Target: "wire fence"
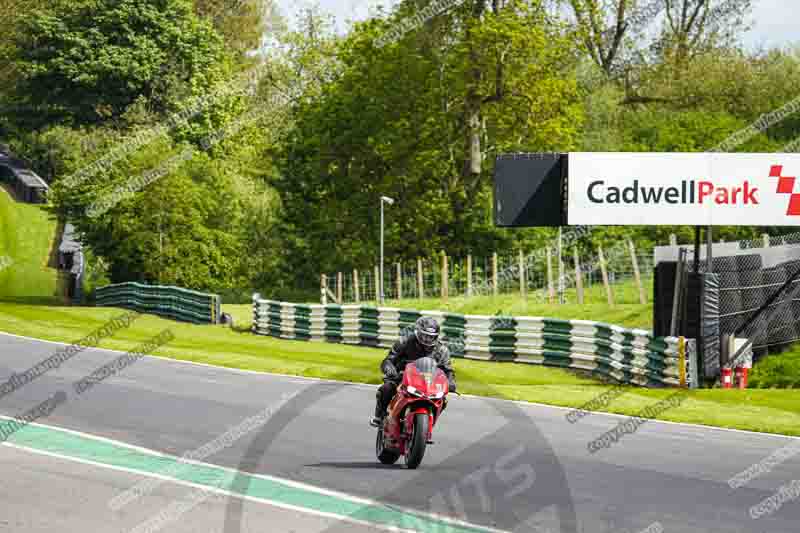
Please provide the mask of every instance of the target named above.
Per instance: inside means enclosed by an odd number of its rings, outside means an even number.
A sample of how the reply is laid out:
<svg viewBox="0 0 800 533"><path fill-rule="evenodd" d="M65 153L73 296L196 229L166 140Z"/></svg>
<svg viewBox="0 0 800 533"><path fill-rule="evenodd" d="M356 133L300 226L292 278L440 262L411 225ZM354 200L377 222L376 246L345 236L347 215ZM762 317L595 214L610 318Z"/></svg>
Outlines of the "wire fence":
<svg viewBox="0 0 800 533"><path fill-rule="evenodd" d="M636 263L630 251L633 246L628 240L621 240L604 251L602 261L598 253L577 257L577 265L571 247L566 247L560 270L555 248L542 248L526 254L500 254L459 258L447 257L445 269L442 257L428 258L414 262L386 264L384 270L384 300L463 298L498 295L520 294L543 303L602 303L629 304L646 302L651 299L655 260L653 253L634 250ZM781 236L763 235L759 238L716 245L734 247L740 255L714 258L713 270L721 274L721 326L724 332L734 332L782 282L794 266L790 261L765 268L760 254L765 250L773 252L800 244L800 232ZM378 302L379 270L377 266L371 269L323 275L323 283L328 285L330 300L345 303ZM771 326L780 343L788 342L789 334L779 334L777 327L789 330L787 317L778 320L782 326ZM602 264L606 267L607 285L603 278ZM754 255L741 254L753 249ZM789 307L800 306L800 302L794 302ZM701 263L701 271L705 269L704 259ZM636 267L640 271L637 282Z"/></svg>
<svg viewBox="0 0 800 533"><path fill-rule="evenodd" d="M721 330L724 334L735 327L743 326L741 337L753 338L754 349L762 351L783 346L800 339L800 299L796 297L796 289L799 282L795 281L784 288L786 281L800 269L800 261L791 261L769 268L760 268L754 260L749 268L738 271L740 289L735 287L727 288L721 292L721 307L725 316L721 316ZM767 301L774 293L778 293L763 313L755 319L750 319ZM729 323L727 327L723 320Z"/></svg>
<svg viewBox="0 0 800 533"><path fill-rule="evenodd" d="M795 245L800 242L800 233L781 238L758 241L743 241L739 243L741 249L752 249L756 253L712 258L712 271L719 276L720 294L719 298L720 334L735 334L741 338L753 338L753 350L764 353L785 346L800 339L800 279L786 284L800 269L800 247ZM707 260L701 260L698 265L700 272L707 272Z"/></svg>
<svg viewBox="0 0 800 533"><path fill-rule="evenodd" d="M741 249L753 249L788 245L793 244L800 244L800 231L780 236L772 236L765 234L760 238L739 241L738 244Z"/></svg>
<svg viewBox="0 0 800 533"><path fill-rule="evenodd" d="M504 255L461 258L428 258L414 262L387 264L384 269L384 300L460 298L514 294L526 295L529 299L555 303L578 303L581 296L584 304L608 302L607 290L611 292L614 303L640 303L643 295L646 300L651 291L654 268L653 255L646 253L637 253L635 266L627 242L606 250L602 262L598 255L578 258L577 269L574 256L563 257L559 268L557 255L551 250L548 270L547 253L539 251L526 255ZM360 303L379 301L379 267L366 270L323 274L321 280L329 300L344 303ZM605 263L608 286L604 283L601 266ZM636 282L636 267L638 267L641 286Z"/></svg>
<svg viewBox="0 0 800 533"><path fill-rule="evenodd" d="M782 347L800 339L800 281L786 283L800 268L800 232L779 236L763 235L757 238L726 243L714 243L711 271L719 276L719 335L731 334L741 338L753 339L752 347L758 357L769 351L779 351ZM677 256L677 246L673 245L655 248L655 257L659 260L674 261ZM701 256L698 265L698 272L708 272L705 246L700 249ZM694 261L691 253L688 259L689 269L693 270Z"/></svg>

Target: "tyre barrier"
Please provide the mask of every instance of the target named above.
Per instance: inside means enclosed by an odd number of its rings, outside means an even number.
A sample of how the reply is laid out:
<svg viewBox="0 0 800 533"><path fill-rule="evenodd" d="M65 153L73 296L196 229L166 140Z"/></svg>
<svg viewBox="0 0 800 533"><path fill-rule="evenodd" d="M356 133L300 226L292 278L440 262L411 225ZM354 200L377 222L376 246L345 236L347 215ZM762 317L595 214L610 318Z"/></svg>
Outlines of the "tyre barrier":
<svg viewBox="0 0 800 533"><path fill-rule="evenodd" d="M435 311L421 311L384 307L379 308L355 305L296 304L262 299L255 294L253 333L286 339L332 342L390 348L400 336L410 333L417 318L427 316L437 319L442 328L442 339L449 345L452 356L478 360L518 362L582 370L621 383L649 386L671 386L696 387L696 341L679 337L655 337L645 330L629 329L594 321L553 319L537 317L511 317L464 315Z"/></svg>
<svg viewBox="0 0 800 533"><path fill-rule="evenodd" d="M95 294L96 305L120 307L151 314L180 321L198 324L219 324L221 299L219 295L204 293L171 286L163 286L142 284L134 282L127 282L97 288Z"/></svg>

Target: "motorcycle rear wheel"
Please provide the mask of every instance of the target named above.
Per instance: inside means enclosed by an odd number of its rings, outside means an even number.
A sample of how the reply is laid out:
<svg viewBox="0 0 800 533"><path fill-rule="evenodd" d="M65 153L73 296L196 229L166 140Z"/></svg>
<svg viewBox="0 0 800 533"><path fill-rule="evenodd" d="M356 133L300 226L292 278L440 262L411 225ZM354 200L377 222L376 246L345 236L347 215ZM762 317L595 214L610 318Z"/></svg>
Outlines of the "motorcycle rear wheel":
<svg viewBox="0 0 800 533"><path fill-rule="evenodd" d="M429 419L428 414L422 413L415 414L413 434L409 443L409 449L405 457L406 466L410 469L416 469L422 461L425 452L429 430Z"/></svg>
<svg viewBox="0 0 800 533"><path fill-rule="evenodd" d="M379 461L383 464L392 465L399 459L400 454L391 450L384 449L384 437L383 428L380 428L377 433L376 442L376 454Z"/></svg>

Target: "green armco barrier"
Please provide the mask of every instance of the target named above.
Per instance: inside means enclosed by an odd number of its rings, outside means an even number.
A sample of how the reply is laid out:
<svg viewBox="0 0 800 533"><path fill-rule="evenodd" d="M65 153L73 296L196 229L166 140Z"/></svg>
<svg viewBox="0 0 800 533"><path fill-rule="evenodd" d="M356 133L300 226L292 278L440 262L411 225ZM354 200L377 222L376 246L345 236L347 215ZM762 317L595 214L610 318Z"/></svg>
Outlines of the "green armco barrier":
<svg viewBox="0 0 800 533"><path fill-rule="evenodd" d="M198 324L217 324L220 320L220 309L221 301L220 296L171 286L146 285L134 282L127 282L98 288L95 293L96 305L105 306L121 307L186 322ZM281 331L281 325L279 321L272 326L276 333ZM279 309L280 305L273 308Z"/></svg>
<svg viewBox="0 0 800 533"><path fill-rule="evenodd" d="M491 361L509 361L583 370L617 382L646 386L696 386L695 341L676 337L659 338L644 330L630 329L594 321L553 319L537 317L510 317L463 315L434 311L421 311L383 307L379 308L355 305L303 305L261 299L255 294L253 333L289 339L334 342L388 348L403 334L408 334L417 318L424 315L436 318L442 326L443 340L449 345L452 356Z"/></svg>

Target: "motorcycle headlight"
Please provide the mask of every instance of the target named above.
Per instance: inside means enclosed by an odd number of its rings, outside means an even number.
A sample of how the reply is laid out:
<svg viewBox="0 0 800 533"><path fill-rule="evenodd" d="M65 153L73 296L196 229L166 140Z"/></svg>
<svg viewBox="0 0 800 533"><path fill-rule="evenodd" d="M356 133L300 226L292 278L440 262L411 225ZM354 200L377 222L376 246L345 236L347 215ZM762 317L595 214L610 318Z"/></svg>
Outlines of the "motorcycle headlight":
<svg viewBox="0 0 800 533"><path fill-rule="evenodd" d="M432 396L431 397L431 398L436 399L440 399L444 397L445 393L442 391L443 392L439 392Z"/></svg>
<svg viewBox="0 0 800 533"><path fill-rule="evenodd" d="M408 386L407 389L408 392L413 395L422 397L422 393L412 386Z"/></svg>

